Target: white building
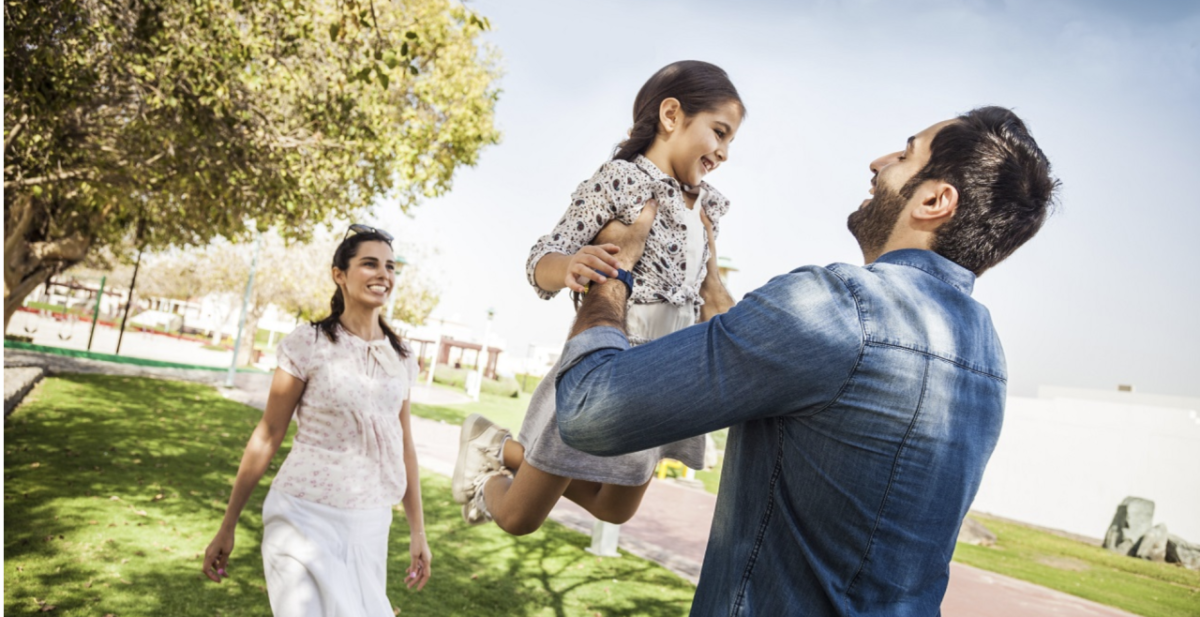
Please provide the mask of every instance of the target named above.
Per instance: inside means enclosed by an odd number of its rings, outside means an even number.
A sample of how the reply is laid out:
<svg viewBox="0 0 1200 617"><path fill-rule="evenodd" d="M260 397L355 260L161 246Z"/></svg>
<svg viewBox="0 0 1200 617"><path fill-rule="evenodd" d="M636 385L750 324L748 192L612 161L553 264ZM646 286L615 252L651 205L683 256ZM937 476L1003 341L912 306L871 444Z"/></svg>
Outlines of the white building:
<svg viewBox="0 0 1200 617"><path fill-rule="evenodd" d="M1200 542L1200 399L1121 392L1042 387L1037 398L1008 397L1002 432L972 509L1093 538L1103 537L1121 500L1131 495L1155 501L1154 523L1165 523L1169 531L1193 542Z"/></svg>

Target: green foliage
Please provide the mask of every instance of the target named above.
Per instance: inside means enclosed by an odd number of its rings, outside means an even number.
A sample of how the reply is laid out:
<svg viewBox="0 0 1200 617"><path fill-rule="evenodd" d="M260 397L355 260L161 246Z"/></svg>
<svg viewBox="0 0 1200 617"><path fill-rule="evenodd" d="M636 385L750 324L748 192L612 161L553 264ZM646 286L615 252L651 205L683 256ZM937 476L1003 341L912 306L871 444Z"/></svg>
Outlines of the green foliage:
<svg viewBox="0 0 1200 617"><path fill-rule="evenodd" d="M1030 582L1148 617L1194 617L1200 604L1200 573L1169 564L1151 562L1116 554L1099 547L1015 523L973 513L971 517L977 519L997 535L997 544L991 548L958 543L954 557L956 561Z"/></svg>
<svg viewBox="0 0 1200 617"><path fill-rule="evenodd" d="M154 251L170 246L205 245L216 236L245 240L253 230L277 226L288 236L306 237L318 222L367 208L386 195L408 210L420 199L448 191L457 165L474 164L480 149L499 140L492 113L498 95L496 54L479 39L488 21L450 0L361 1L355 0L272 0L250 3L239 0L169 0L164 2L97 0L9 1L5 10L5 256L6 320L12 298L22 298L44 278L77 263L95 248L113 245L132 234L137 245Z"/></svg>
<svg viewBox="0 0 1200 617"><path fill-rule="evenodd" d="M5 614L28 614L51 606L53 615L168 615L181 617L221 615L270 616L259 549L262 535L261 507L276 466L264 478L243 512L227 579L219 585L200 578L201 554L219 525L244 444L262 412L227 400L211 388L179 382L89 375L72 375L45 379L5 424ZM688 613L694 588L661 567L627 554L620 559L599 559L584 552L588 538L551 522L531 536L511 537L492 525L469 527L460 519L458 504L451 502L448 479L422 472L426 528L434 558L433 577L423 592L408 592L403 585L409 534L403 514L397 511L389 539L388 596L404 615L472 615L496 613L539 616L595 614L614 615L684 616ZM291 450L290 435L281 447L277 463Z"/></svg>

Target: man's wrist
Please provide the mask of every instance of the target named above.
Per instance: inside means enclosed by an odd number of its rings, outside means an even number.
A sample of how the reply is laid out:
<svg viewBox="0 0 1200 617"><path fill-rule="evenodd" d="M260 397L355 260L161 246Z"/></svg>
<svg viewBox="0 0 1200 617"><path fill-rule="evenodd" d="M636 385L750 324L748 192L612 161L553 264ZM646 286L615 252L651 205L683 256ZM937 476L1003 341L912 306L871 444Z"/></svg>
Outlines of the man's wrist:
<svg viewBox="0 0 1200 617"><path fill-rule="evenodd" d="M619 268L615 276L610 276L598 269L594 271L606 277L606 282L609 280L616 280L625 286L629 295L632 295L634 282L631 272L623 268ZM590 281L585 289L585 294L591 289L592 283Z"/></svg>

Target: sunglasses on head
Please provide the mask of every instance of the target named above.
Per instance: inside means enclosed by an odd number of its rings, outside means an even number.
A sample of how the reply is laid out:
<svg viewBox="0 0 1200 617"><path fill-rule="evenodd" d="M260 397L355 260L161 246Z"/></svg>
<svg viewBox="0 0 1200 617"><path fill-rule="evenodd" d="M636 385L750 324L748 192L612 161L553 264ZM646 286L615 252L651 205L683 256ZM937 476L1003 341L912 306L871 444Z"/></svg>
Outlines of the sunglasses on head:
<svg viewBox="0 0 1200 617"><path fill-rule="evenodd" d="M343 242L353 234L370 233L374 233L383 237L387 243L391 243L394 239L392 235L386 231L378 228L360 224L351 224L343 238Z"/></svg>

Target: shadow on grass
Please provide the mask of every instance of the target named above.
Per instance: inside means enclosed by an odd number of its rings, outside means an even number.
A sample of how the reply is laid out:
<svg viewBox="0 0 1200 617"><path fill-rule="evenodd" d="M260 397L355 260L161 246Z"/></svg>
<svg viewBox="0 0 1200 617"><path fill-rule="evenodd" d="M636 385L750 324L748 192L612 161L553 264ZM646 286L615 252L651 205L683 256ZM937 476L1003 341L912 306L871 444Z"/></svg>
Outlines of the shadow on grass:
<svg viewBox="0 0 1200 617"><path fill-rule="evenodd" d="M211 388L190 383L90 375L69 375L45 380L5 423L5 614L37 613L43 604L55 606L57 615L270 615L260 555L262 502L268 490L259 487L242 515L230 570L232 577L218 586L199 575L202 552L218 527L246 439L261 415L257 410L226 400ZM502 615L686 615L694 588L658 566L636 558L598 559L583 551L587 538L554 524L529 537L512 538L493 526L467 527L449 497L448 480L434 476L422 479L428 533L434 554L433 577L423 593L408 592L402 583L408 560L408 533L403 514L396 513L389 550L388 596L405 614L450 615L483 613ZM290 451L290 436L280 454Z"/></svg>

